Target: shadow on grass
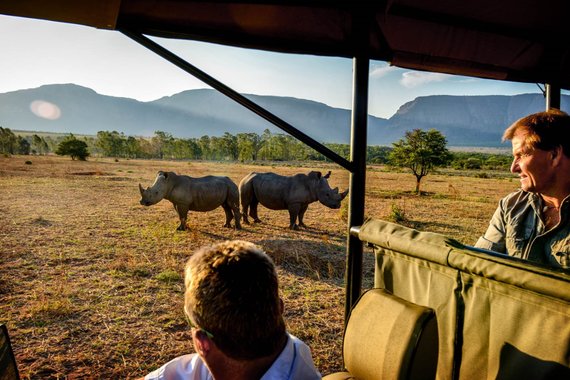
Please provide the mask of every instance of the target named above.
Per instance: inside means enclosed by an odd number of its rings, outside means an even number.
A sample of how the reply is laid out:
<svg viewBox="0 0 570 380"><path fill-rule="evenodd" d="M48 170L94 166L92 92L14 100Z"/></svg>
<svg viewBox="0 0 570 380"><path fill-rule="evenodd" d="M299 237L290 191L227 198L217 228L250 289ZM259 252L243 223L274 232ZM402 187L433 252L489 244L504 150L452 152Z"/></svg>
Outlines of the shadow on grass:
<svg viewBox="0 0 570 380"><path fill-rule="evenodd" d="M344 281L346 257L346 246L343 244L338 244L331 242L322 242L295 240L293 244L291 239L262 239L254 242L263 247L268 254L274 261L276 265L289 272L295 275L309 278L330 283L339 286L344 286ZM364 254L364 277L371 277L374 269L374 256Z"/></svg>
<svg viewBox="0 0 570 380"><path fill-rule="evenodd" d="M450 230L463 231L466 229L456 224L437 222L425 222L409 220L397 223L410 228L422 231L445 230Z"/></svg>

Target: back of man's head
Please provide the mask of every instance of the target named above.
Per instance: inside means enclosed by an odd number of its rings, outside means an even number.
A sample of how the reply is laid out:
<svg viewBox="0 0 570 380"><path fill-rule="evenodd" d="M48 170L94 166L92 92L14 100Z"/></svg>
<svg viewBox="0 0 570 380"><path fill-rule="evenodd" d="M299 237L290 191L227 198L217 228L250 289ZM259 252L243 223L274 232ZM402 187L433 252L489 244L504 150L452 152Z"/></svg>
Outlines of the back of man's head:
<svg viewBox="0 0 570 380"><path fill-rule="evenodd" d="M240 241L227 241L198 249L187 262L185 270L185 309L192 322L212 335L212 339L218 348L228 356L237 360L251 360L274 354L282 348L285 335L285 325L282 315L282 308L278 290L278 279L272 260L258 247L251 243Z"/></svg>
<svg viewBox="0 0 570 380"><path fill-rule="evenodd" d="M513 123L504 133L503 140L512 140L516 132L520 130L526 131L527 135L525 139L525 148L530 149L539 149L549 151L561 145L564 155L570 158L570 116L564 112L557 109L551 109L551 110L535 113L522 118Z"/></svg>

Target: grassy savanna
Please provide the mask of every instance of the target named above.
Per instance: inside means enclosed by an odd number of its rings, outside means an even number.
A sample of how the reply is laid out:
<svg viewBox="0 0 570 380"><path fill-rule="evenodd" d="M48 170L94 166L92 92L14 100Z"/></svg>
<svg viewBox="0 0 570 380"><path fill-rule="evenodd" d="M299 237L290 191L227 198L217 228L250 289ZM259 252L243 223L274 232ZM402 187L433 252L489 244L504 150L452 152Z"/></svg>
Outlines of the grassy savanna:
<svg viewBox="0 0 570 380"><path fill-rule="evenodd" d="M262 246L277 263L288 329L310 345L317 366L324 375L340 369L344 299L343 282L346 242L346 207L333 211L317 203L310 205L304 221L311 228L290 232L287 211L270 211L260 206L259 211L263 223L244 227L241 231L223 228L224 214L221 208L208 213L190 213L187 232L177 232L177 215L168 200L147 208L139 205L138 183L150 187L158 170L168 170L193 176L212 174L230 176L237 184L249 171L273 171L284 175L313 170L332 171L331 186L344 190L348 185L348 172L334 165L321 166L317 164L261 166L223 163L96 159L80 162L64 157L0 156L0 322L7 323L23 379L134 378L142 375L180 354L192 351L189 332L182 310L183 300L182 268L193 249L204 244L229 239L249 240ZM442 233L470 244L484 231L500 197L516 188L519 182L508 178L474 178L453 173L428 175L423 181L424 196L413 195L415 179L410 173L388 171L381 167L370 167L367 174L366 215L386 219L394 218L396 209L400 223L423 230ZM370 285L372 257L368 250L365 256L366 286Z"/></svg>

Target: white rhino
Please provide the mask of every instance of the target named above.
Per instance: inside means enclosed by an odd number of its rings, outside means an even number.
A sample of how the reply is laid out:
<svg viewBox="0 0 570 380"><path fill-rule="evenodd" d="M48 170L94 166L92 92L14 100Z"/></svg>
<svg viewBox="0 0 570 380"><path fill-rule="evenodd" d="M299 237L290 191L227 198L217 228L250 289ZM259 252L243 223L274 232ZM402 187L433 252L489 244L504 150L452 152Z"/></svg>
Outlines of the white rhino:
<svg viewBox="0 0 570 380"><path fill-rule="evenodd" d="M239 207L239 194L237 185L228 177L220 176L209 176L194 178L184 175L178 175L173 172L167 172L159 171L153 185L145 190L139 182L139 189L142 197L140 201L140 205L149 206L153 205L164 199L170 200L179 216L180 225L176 230L185 230L188 210L204 212L213 210L220 206L224 208L226 219L225 227L231 227L231 220L234 219L236 229L241 229Z"/></svg>
<svg viewBox="0 0 570 380"><path fill-rule="evenodd" d="M258 202L269 209L278 210L288 210L290 217L290 229L296 229L307 226L302 221L309 204L318 200L324 205L333 209L340 209L341 201L348 195L348 190L339 194L338 188L331 189L327 180L330 176L330 171L324 176L319 171L312 171L307 174L298 174L291 176L284 176L273 173L260 173L252 172L242 179L239 185L243 221L249 225L248 211L254 222L262 222L258 217L257 210ZM295 224L298 218L299 223Z"/></svg>

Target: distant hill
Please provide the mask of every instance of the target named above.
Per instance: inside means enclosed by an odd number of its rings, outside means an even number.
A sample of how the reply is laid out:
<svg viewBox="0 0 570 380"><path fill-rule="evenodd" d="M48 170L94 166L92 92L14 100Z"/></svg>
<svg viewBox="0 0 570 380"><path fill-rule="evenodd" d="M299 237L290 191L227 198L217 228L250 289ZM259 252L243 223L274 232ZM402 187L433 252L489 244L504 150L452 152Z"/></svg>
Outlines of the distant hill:
<svg viewBox="0 0 570 380"><path fill-rule="evenodd" d="M457 146L499 146L504 129L518 119L529 114L545 110L545 98L539 94L524 94L511 96L449 96L439 95L420 97L401 106L395 115L388 119L386 139L393 140L400 138L406 130L415 128L426 129L434 128L440 130L447 138L449 144ZM561 100L561 107L566 110L570 109L570 96L564 95Z"/></svg>
<svg viewBox="0 0 570 380"><path fill-rule="evenodd" d="M276 134L283 131L213 89L191 90L149 102L141 102L137 100L100 95L87 88L70 84L64 85L47 85L32 89L22 90L0 94L0 125L15 130L27 130L90 134L94 134L102 130L116 130L127 135L144 136L152 136L156 130L168 132L179 138L198 137L205 135L220 136L227 132L234 134L245 132L254 132L260 134L267 128ZM316 140L322 142L350 142L350 111L334 108L321 103L300 99L285 97L246 95L250 99L259 104ZM39 117L31 111L30 105L38 99L57 105L61 111L61 116L54 120ZM372 128L380 129L385 123L385 119L370 117L369 122Z"/></svg>
<svg viewBox="0 0 570 380"><path fill-rule="evenodd" d="M150 102L142 102L131 99L100 95L91 89L71 84L61 84L16 91L0 94L0 126L16 130L24 130L95 135L100 130L117 131L136 136L152 136L156 130L168 132L179 138L200 137L204 135L220 136L227 132L234 134L245 132L254 132L260 134L267 128L276 134L282 131L214 90L204 89L186 91ZM436 128L445 134L450 145L461 146L499 146L502 130L513 121L529 113L545 109L542 95L528 94L513 96L433 96L419 97L405 104L388 120L371 116L368 120L368 140L370 145L387 145L402 137L405 131L415 128ZM307 100L288 97L244 95L320 142L348 143L350 139L350 111ZM50 119L37 116L46 104L37 101L47 102L58 106L56 114L46 114ZM570 104L569 96L563 96L562 109L568 109Z"/></svg>

